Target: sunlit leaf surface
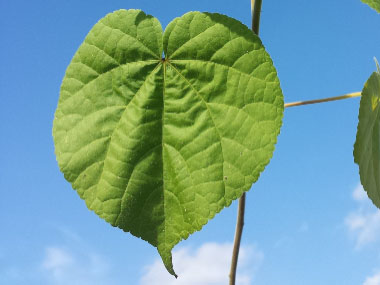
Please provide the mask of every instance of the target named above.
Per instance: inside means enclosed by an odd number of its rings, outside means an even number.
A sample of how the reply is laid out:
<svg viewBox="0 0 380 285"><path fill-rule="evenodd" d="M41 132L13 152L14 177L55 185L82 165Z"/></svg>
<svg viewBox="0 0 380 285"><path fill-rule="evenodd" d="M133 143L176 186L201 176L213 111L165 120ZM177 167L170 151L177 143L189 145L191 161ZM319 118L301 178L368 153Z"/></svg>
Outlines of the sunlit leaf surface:
<svg viewBox="0 0 380 285"><path fill-rule="evenodd" d="M61 171L90 209L109 223L149 242L157 248L168 271L173 274L171 251L176 244L198 230L219 212L251 187L270 160L282 122L283 110L283 97L275 69L259 38L240 22L223 15L191 12L171 22L164 33L158 20L138 10L119 10L106 16L93 27L73 58L64 77L53 129L57 160Z"/></svg>

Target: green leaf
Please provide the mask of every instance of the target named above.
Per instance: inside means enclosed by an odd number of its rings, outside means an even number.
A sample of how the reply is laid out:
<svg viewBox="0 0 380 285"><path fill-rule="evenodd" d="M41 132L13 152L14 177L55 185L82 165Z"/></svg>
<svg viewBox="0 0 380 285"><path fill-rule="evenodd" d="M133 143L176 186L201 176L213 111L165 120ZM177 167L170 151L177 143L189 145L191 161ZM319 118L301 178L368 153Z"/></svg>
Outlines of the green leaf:
<svg viewBox="0 0 380 285"><path fill-rule="evenodd" d="M80 47L66 71L54 120L53 133L58 164L65 177L91 210L111 224L147 241L157 248L168 271L175 276L172 264L171 250L177 243L203 227L210 219L251 187L270 160L282 124L283 108L283 97L275 69L259 38L240 22L223 15L195 12L188 13L170 23L163 35L159 21L138 10L119 10L100 20L92 29Z"/></svg>
<svg viewBox="0 0 380 285"><path fill-rule="evenodd" d="M379 13L380 13L380 0L360 0L364 3L368 5Z"/></svg>
<svg viewBox="0 0 380 285"><path fill-rule="evenodd" d="M369 197L376 206L380 209L380 113L379 109L380 91L380 71L373 73L365 84L362 93L362 97L360 102L359 119L355 145L354 146L354 160L359 166L360 180Z"/></svg>

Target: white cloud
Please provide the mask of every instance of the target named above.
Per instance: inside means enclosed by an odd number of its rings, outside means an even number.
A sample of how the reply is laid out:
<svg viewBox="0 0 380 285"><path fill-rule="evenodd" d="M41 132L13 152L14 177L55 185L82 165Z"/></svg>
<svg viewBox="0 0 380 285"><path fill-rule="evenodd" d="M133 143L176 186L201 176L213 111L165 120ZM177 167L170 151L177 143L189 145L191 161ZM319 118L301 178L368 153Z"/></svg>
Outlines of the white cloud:
<svg viewBox="0 0 380 285"><path fill-rule="evenodd" d="M57 245L38 248L42 254L36 259L29 259L13 262L6 262L6 254L3 261L0 248L0 264L4 262L4 266L0 267L0 284L38 284L61 285L104 285L127 284L127 280L128 276L117 274L112 263L92 249L91 246L75 233L69 230L55 227L61 234L60 239L60 243Z"/></svg>
<svg viewBox="0 0 380 285"><path fill-rule="evenodd" d="M43 270L44 268L47 272L51 272L54 277L57 278L61 278L59 277L65 274L63 274L65 270L65 269L73 265L74 261L71 255L69 254L64 250L60 248L54 247L49 247L44 250L46 251L44 260L42 264Z"/></svg>
<svg viewBox="0 0 380 285"><path fill-rule="evenodd" d="M354 189L352 196L354 200L358 202L358 208L347 215L345 219L345 224L351 234L355 238L356 248L358 249L366 245L380 240L380 212L372 203L361 185L359 185Z"/></svg>
<svg viewBox="0 0 380 285"><path fill-rule="evenodd" d="M182 248L173 252L173 258L174 268L178 276L177 280L167 272L163 265L161 260L157 259L154 263L146 267L144 276L140 280L140 285L159 285L163 284L168 285L219 285L228 284L228 276L230 268L232 249L232 243L227 243L223 244L217 243L205 243L197 249L193 249L189 247ZM264 256L262 252L255 246L244 246L240 248L237 278L237 284L242 285L247 285L251 284L251 280L262 261Z"/></svg>
<svg viewBox="0 0 380 285"><path fill-rule="evenodd" d="M357 184L359 185L354 189L352 196L354 200L359 201L367 201L368 197L367 194L363 188L361 184Z"/></svg>
<svg viewBox="0 0 380 285"><path fill-rule="evenodd" d="M41 270L43 275L49 282L49 284L58 285L79 285L112 284L108 278L109 272L109 266L100 256L91 252L77 251L75 253L63 247L47 247L45 250L45 255L41 265Z"/></svg>
<svg viewBox="0 0 380 285"><path fill-rule="evenodd" d="M364 285L380 285L380 272L379 272L374 275L366 278L366 279L363 284Z"/></svg>

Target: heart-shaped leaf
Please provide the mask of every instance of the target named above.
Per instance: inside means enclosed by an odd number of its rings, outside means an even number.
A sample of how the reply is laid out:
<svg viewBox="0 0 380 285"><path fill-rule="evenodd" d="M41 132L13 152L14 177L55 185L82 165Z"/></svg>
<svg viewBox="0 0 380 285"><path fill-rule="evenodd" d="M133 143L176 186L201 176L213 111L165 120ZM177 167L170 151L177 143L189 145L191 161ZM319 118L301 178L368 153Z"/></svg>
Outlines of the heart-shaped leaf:
<svg viewBox="0 0 380 285"><path fill-rule="evenodd" d="M376 206L380 209L380 104L380 72L378 64L378 71L373 73L365 84L362 93L359 112L359 121L357 130L356 141L354 147L354 160L359 166L360 180L369 197Z"/></svg>
<svg viewBox="0 0 380 285"><path fill-rule="evenodd" d="M259 38L240 22L219 14L191 12L171 22L163 34L158 20L138 10L119 10L106 16L93 27L67 68L54 121L53 132L58 163L65 177L91 210L111 224L147 241L157 248L168 271L173 274L171 250L180 241L201 228L216 214L249 189L269 162L281 127L283 112L283 97L275 69Z"/></svg>
<svg viewBox="0 0 380 285"><path fill-rule="evenodd" d="M380 0L360 0L364 3L365 3L375 10L379 13L380 13Z"/></svg>

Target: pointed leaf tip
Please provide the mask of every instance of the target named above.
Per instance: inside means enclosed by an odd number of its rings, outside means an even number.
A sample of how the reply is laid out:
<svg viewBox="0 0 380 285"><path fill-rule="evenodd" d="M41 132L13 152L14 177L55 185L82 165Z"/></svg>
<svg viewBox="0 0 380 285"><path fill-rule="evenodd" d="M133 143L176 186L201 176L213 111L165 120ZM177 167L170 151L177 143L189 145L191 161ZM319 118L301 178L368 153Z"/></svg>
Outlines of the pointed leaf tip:
<svg viewBox="0 0 380 285"><path fill-rule="evenodd" d="M172 255L171 250L172 252L172 247L168 249L165 244L160 244L157 248L165 267L169 273L175 277L176 278L178 277L174 270L173 265L172 259Z"/></svg>

